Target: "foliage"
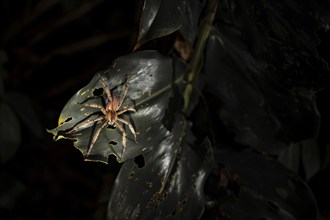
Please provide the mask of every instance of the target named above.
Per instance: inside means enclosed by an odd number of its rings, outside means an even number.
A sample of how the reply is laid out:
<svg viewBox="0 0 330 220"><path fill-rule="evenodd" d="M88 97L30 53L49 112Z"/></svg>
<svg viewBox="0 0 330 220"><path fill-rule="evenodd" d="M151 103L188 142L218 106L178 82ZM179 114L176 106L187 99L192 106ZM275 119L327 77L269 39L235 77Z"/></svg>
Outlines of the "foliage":
<svg viewBox="0 0 330 220"><path fill-rule="evenodd" d="M133 52L115 59L107 69L97 72L88 84L75 93L63 108L58 121L58 127L50 130L56 140L63 138L72 140L75 147L80 150L86 160L108 163L110 155L114 155L121 166L112 189L107 208L107 219L244 219L248 218L263 219L318 219L318 209L313 195L305 182L327 165L329 155L320 155L324 147L318 142L321 119L316 100L318 92L328 87L330 79L327 63L315 51L319 41L315 33L319 28L326 28L330 25L329 2L266 1L168 0L145 0L140 20L139 35ZM99 108L83 107L83 103L105 105L108 101L101 82L101 77L115 96L120 97L126 85L128 92L123 104L124 108L135 108L136 112L125 113L122 117L132 124L137 133L136 141L126 124L127 148L122 156L122 133L117 127L107 126L101 132L90 154L86 155L91 141L101 123L94 123L71 130L76 126L100 116ZM0 120L1 141L19 134L19 124L11 109L7 102L0 102L0 116L8 115L1 121L10 120L13 130L6 130ZM15 151L20 143L13 143L3 145Z"/></svg>
<svg viewBox="0 0 330 220"><path fill-rule="evenodd" d="M137 143L129 141L125 155L119 157L121 133L111 128L103 130L90 155L101 156L106 163L108 154L116 154L118 162L124 162L111 194L108 210L108 219L169 217L198 218L202 215L206 202L204 194L204 183L212 166L203 164L211 164L213 156L207 144L198 145L205 136L195 139L186 124L194 123L194 118L189 118L188 106L194 111L190 101L193 83L198 79L197 75L203 67L206 81L205 88L222 106L216 112L220 120L229 128L234 129L236 143L251 147L264 154L275 156L283 154L290 144L317 137L320 121L315 101L315 92L328 85L329 77L324 63L312 49L316 46L313 36L306 35L311 28L293 20L283 21L277 16L282 7L293 11L293 6L280 3L280 5L251 3L248 7L245 2L219 4L218 12L223 12L216 18L210 35L210 30L217 4L210 0L203 4L197 1L145 1L137 48L149 41L168 35L178 31L187 43L195 46L192 58L185 67L177 68L177 63L182 61L171 52L167 53L168 58L162 57L154 51L141 51L120 58L113 62L113 67L101 73L96 74L91 83L78 92L63 109L59 121L59 126L51 131L57 138L62 137L76 139L75 146L86 154L89 141L93 135L93 125L78 131L74 136L69 132L72 127L86 120L94 113L80 108L80 103L90 100L96 103L93 93L101 87L99 78L103 76L113 93L119 88L127 77L129 105L135 107L137 112L130 115L129 120L133 122L138 134ZM220 152L213 165L219 169L219 165L223 164L229 172L237 174L243 183L237 183L236 202L224 202L222 196L213 198L213 206L219 206L223 211L219 216L237 219L253 215L257 218L300 219L311 219L317 216L316 206L308 189L296 175L278 165L274 159L260 160L257 152L233 151L222 153L221 140L217 140L218 129L205 131L206 137L213 133L216 140L211 143L215 152ZM173 108L173 99L182 99L179 95L173 96L172 90L177 87L182 91L184 105L181 111L171 111L172 117L176 114L183 115L174 117L174 122L167 131L162 122L169 119L169 114L165 114L166 108ZM261 179L268 179L267 174L271 169L274 174L275 181L261 183L264 187L252 187L256 180L253 172L258 166L267 168ZM199 33L188 38L187 30L193 29L200 20ZM142 153L145 164L140 169L133 159ZM325 25L324 21L310 18L310 22L319 26ZM300 32L307 33L294 42L289 36L295 36ZM309 70L315 67L315 63L320 67L313 76ZM186 73L188 82L184 83L180 75ZM269 208L263 210L257 209L260 203ZM219 185L224 184L225 180L220 174ZM205 128L205 124L200 124L197 130ZM282 199L274 198L272 190ZM260 19L267 16L267 23ZM240 12L239 17L234 17L236 12ZM242 166L247 173L241 173ZM249 203L251 208L243 208ZM207 112L194 112L203 115ZM194 191L188 190L193 185ZM299 210L307 210L301 214ZM204 9L200 19L199 14ZM287 203L294 204L289 207Z"/></svg>

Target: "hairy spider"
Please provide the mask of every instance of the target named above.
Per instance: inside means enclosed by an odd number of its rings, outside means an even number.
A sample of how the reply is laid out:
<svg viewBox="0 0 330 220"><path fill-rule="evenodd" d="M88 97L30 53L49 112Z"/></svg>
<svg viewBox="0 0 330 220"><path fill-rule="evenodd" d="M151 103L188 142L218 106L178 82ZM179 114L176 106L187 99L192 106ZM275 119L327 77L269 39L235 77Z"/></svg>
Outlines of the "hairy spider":
<svg viewBox="0 0 330 220"><path fill-rule="evenodd" d="M102 121L101 125L95 132L90 142L86 156L89 155L103 128L109 125L119 129L122 133L122 153L121 155L122 157L126 149L126 136L127 134L122 124L126 125L127 125L134 136L136 142L136 133L132 125L127 121L118 116L128 112L136 112L135 108L129 108L127 107L120 109L126 97L127 93L128 87L125 82L125 88L122 95L121 99L119 99L111 93L109 86L107 86L103 78L100 77L100 80L104 91L105 91L107 99L105 103L105 107L101 105L93 103L81 103L80 105L99 109L103 114L94 119L88 120L74 127L69 133L71 133L78 129L100 121ZM120 122L123 124L118 123Z"/></svg>

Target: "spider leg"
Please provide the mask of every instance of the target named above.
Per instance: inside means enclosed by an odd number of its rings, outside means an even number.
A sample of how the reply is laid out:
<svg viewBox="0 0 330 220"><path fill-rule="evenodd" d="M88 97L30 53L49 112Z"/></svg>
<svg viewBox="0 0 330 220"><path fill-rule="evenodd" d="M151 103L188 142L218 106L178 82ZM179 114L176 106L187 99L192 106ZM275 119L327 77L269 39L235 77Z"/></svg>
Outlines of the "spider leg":
<svg viewBox="0 0 330 220"><path fill-rule="evenodd" d="M117 118L117 120L123 123L128 126L130 130L134 136L135 138L135 142L137 142L136 139L136 133L132 125L127 121L121 118Z"/></svg>
<svg viewBox="0 0 330 220"><path fill-rule="evenodd" d="M89 155L95 143L98 138L101 131L107 124L107 123L106 119L102 124L96 131L94 135L88 148L88 151L86 155L87 156Z"/></svg>
<svg viewBox="0 0 330 220"><path fill-rule="evenodd" d="M84 103L80 104L80 105L88 107L97 108L101 110L104 115L106 115L106 111L103 106L98 104L92 103Z"/></svg>
<svg viewBox="0 0 330 220"><path fill-rule="evenodd" d="M101 79L101 83L104 90L106 94L106 95L110 102L112 102L112 96L109 86L107 86L105 80L103 78L99 78Z"/></svg>
<svg viewBox="0 0 330 220"><path fill-rule="evenodd" d="M92 119L87 120L80 124L70 129L67 133L69 134L75 132L79 129L89 125L90 124L94 123L98 121L100 121L104 119L104 116L99 116L99 117Z"/></svg>
<svg viewBox="0 0 330 220"><path fill-rule="evenodd" d="M123 103L125 99L127 94L128 88L127 84L125 82L125 88L122 96L118 104L117 109L118 110Z"/></svg>
<svg viewBox="0 0 330 220"><path fill-rule="evenodd" d="M122 125L120 124L116 121L115 123L116 125L122 133L122 151L121 156L122 158L124 154L126 149L126 135L127 135Z"/></svg>
<svg viewBox="0 0 330 220"><path fill-rule="evenodd" d="M135 112L137 111L133 108L125 108L117 112L117 115L120 115L128 111Z"/></svg>

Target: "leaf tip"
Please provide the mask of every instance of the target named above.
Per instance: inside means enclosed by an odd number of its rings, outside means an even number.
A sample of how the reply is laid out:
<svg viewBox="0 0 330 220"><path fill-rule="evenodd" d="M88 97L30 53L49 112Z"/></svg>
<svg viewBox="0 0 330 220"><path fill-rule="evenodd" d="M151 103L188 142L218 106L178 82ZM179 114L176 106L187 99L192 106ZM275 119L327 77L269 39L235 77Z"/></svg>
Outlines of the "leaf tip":
<svg viewBox="0 0 330 220"><path fill-rule="evenodd" d="M58 120L58 126L62 125L62 124L71 120L72 120L72 117L67 118L63 118L60 114L60 116Z"/></svg>
<svg viewBox="0 0 330 220"><path fill-rule="evenodd" d="M140 41L138 41L135 45L133 49L133 52L139 49L141 46L142 45Z"/></svg>
<svg viewBox="0 0 330 220"><path fill-rule="evenodd" d="M46 131L49 133L53 135L53 140L56 141L60 139L62 139L66 137L60 134L57 133L59 133L58 131L58 127L53 129L47 129L46 127Z"/></svg>

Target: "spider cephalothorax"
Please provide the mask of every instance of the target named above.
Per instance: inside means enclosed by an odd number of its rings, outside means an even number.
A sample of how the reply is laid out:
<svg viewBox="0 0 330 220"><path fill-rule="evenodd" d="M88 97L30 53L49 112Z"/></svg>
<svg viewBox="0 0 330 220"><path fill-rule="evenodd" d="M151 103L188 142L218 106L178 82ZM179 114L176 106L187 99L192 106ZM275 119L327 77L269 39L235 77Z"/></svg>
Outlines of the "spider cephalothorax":
<svg viewBox="0 0 330 220"><path fill-rule="evenodd" d="M97 129L93 135L88 148L86 156L89 155L103 128L107 127L109 125L119 129L122 133L122 157L126 149L126 136L127 134L122 124L127 125L132 133L136 140L136 133L133 127L129 122L124 119L119 117L121 115L127 112L137 112L134 108L125 107L120 109L126 97L128 88L126 82L122 97L119 99L111 93L109 86L107 86L103 78L100 77L101 84L106 96L105 106L93 103L83 103L79 105L100 109L102 114L94 119L88 120L72 128L69 133L76 131L80 128L85 127L89 125L97 122L102 120L102 124Z"/></svg>

